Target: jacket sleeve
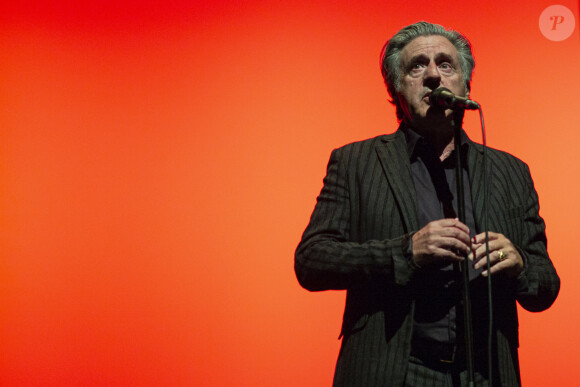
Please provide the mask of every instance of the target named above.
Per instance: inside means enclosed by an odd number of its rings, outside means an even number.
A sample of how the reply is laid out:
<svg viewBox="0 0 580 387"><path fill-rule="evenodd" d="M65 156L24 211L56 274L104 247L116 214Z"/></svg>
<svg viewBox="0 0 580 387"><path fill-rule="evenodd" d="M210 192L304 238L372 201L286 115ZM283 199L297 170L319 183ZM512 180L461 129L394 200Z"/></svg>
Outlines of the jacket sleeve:
<svg viewBox="0 0 580 387"><path fill-rule="evenodd" d="M333 151L330 158L324 183L309 223L295 252L295 270L299 283L305 288L312 291L336 289L346 289L376 282L386 285L392 284L403 285L408 283L413 273L417 268L412 261L410 245L411 233L386 240L369 240L358 243L351 240L353 218L358 216L352 209L352 200L359 200L356 187L351 187L353 179L349 179L349 170L344 159L352 159L344 147Z"/></svg>
<svg viewBox="0 0 580 387"><path fill-rule="evenodd" d="M528 311L538 312L549 308L555 300L559 292L560 286L560 279L548 255L544 221L539 214L539 201L529 171L526 165L525 170L527 181L526 189L528 193L527 200L524 206L524 215L521 221L522 233L522 245L516 246L524 260L524 270L518 277L516 281L516 297L521 306Z"/></svg>

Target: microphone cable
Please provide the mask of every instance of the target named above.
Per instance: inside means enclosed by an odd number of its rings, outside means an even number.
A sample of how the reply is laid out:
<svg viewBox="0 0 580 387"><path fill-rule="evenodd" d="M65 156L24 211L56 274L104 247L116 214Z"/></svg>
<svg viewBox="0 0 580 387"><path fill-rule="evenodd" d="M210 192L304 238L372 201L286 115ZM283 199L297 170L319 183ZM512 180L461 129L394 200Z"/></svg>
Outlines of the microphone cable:
<svg viewBox="0 0 580 387"><path fill-rule="evenodd" d="M489 245L488 209L489 197L488 172L487 157L487 146L486 141L484 120L481 106L477 106L479 111L482 134L483 158L483 175L484 197L484 207L483 224L485 235L486 261L487 279L488 301L488 346L487 350L488 358L488 370L489 386L492 387L493 383L492 351L493 349L493 312L492 289L492 282Z"/></svg>

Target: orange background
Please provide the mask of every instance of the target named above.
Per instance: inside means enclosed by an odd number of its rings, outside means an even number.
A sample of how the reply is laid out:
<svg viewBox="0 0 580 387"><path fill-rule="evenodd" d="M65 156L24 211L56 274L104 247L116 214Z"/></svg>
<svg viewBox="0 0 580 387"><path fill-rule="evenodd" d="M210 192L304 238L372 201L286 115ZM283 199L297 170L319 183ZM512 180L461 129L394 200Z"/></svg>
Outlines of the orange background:
<svg viewBox="0 0 580 387"><path fill-rule="evenodd" d="M402 26L424 19L450 26L466 34L472 42L477 63L471 97L483 105L489 146L508 150L529 163L541 201L541 215L546 219L550 253L563 282L559 298L551 309L539 315L520 310L522 378L525 386L572 385L580 353L579 309L580 291L577 233L580 187L578 104L580 49L578 26L570 38L559 43L545 39L538 28L539 15L551 1L472 2L346 1L100 1L3 2L0 11L0 254L0 384L7 386L262 386L329 386L339 346L338 336L345 292L310 293L300 288L293 274L293 253L315 203L331 149L343 144L396 130L395 115L380 76L377 57L384 42ZM473 139L481 141L477 113L467 113L465 128ZM578 16L578 2L558 1L569 8Z"/></svg>

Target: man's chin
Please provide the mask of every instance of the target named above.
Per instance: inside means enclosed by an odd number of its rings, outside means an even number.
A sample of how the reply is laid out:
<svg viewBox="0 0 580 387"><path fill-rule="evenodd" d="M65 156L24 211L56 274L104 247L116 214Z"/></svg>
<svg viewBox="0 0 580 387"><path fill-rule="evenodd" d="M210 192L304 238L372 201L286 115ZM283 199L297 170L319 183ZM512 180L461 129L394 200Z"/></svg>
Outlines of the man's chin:
<svg viewBox="0 0 580 387"><path fill-rule="evenodd" d="M452 111L448 109L447 110L432 106L428 108L424 114L420 114L409 117L406 121L410 126L415 127L426 127L444 125L450 125L452 117Z"/></svg>
<svg viewBox="0 0 580 387"><path fill-rule="evenodd" d="M452 114L452 110L448 109L444 109L440 107L436 106L430 106L427 110L424 119L437 122L438 121L443 121L450 118Z"/></svg>

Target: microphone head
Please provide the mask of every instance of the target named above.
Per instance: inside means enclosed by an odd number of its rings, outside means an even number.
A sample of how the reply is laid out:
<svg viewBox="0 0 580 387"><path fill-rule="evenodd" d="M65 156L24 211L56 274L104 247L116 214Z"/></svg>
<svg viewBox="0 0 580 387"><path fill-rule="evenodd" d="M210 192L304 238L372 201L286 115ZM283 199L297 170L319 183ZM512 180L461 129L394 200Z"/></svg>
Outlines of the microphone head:
<svg viewBox="0 0 580 387"><path fill-rule="evenodd" d="M465 97L458 96L445 87L439 87L431 92L429 96L429 103L433 106L439 107L445 109L463 109L474 110L479 109L479 104L476 102Z"/></svg>
<svg viewBox="0 0 580 387"><path fill-rule="evenodd" d="M444 108L452 108L454 104L454 100L455 96L450 90L444 87L439 87L431 92L429 96L429 101L432 106L436 106Z"/></svg>

